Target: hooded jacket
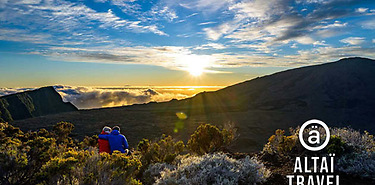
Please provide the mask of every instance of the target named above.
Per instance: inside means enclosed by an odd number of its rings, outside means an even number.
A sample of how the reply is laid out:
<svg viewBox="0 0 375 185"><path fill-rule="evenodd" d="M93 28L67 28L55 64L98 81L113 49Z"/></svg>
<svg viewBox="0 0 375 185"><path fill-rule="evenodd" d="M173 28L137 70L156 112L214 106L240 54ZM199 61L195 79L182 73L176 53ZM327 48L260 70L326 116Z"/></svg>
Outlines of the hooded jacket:
<svg viewBox="0 0 375 185"><path fill-rule="evenodd" d="M99 137L98 141L99 147L99 153L105 152L107 153L111 153L110 144L109 146L109 141L104 139L100 139ZM106 132L102 131L101 134L104 135L109 135Z"/></svg>
<svg viewBox="0 0 375 185"><path fill-rule="evenodd" d="M120 133L118 130L114 130L108 135L100 134L99 137L100 139L104 139L109 141L110 149L111 149L111 153L116 150L120 151L121 153L125 153L125 149L128 149L128 144L127 140L125 136L121 134Z"/></svg>

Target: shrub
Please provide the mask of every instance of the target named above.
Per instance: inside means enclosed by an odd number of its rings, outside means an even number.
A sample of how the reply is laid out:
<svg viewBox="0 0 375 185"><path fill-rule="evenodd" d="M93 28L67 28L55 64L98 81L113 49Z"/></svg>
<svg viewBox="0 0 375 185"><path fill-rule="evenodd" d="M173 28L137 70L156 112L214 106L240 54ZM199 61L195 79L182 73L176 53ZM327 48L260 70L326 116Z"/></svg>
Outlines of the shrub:
<svg viewBox="0 0 375 185"><path fill-rule="evenodd" d="M375 152L368 152L364 151L360 153L354 153L345 155L338 159L337 165L337 169L342 172L353 175L362 177L371 178L375 180Z"/></svg>
<svg viewBox="0 0 375 185"><path fill-rule="evenodd" d="M52 157L57 154L56 149L56 140L53 138L48 138L37 135L39 134L44 135L43 131L41 132L34 132L25 134L20 130L6 123L0 123L0 136L1 140L0 155L0 184L36 184L37 180L36 178L36 174L44 163L45 163Z"/></svg>
<svg viewBox="0 0 375 185"><path fill-rule="evenodd" d="M44 165L43 166L39 175L42 180L42 184L125 184L140 184L140 182L134 178L141 166L140 161L136 158L117 152L115 152L111 155L104 153L100 154L95 150L88 151L78 150L80 151L70 150L59 155L53 158Z"/></svg>
<svg viewBox="0 0 375 185"><path fill-rule="evenodd" d="M362 177L375 179L375 140L373 135L370 135L366 130L362 135L360 132L350 128L332 128L330 133L339 136L344 144L345 149L341 157L338 158L337 167L338 171L357 176Z"/></svg>
<svg viewBox="0 0 375 185"><path fill-rule="evenodd" d="M72 145L73 140L69 137L68 137L70 133L71 133L74 128L74 125L72 123L66 122L59 122L53 127L53 131L55 134L57 139L57 143L62 144L67 144Z"/></svg>
<svg viewBox="0 0 375 185"><path fill-rule="evenodd" d="M80 147L86 149L90 147L98 147L98 135L92 135L91 137L87 136L85 136L85 137L81 143L80 142Z"/></svg>
<svg viewBox="0 0 375 185"><path fill-rule="evenodd" d="M183 151L185 147L184 143L181 141L175 141L171 136L167 136L163 135L161 138L155 141L151 141L147 139L140 141L137 147L138 151L133 154L138 156L142 163L142 167L138 176L142 181L147 182L153 182L153 179L143 173L148 167L150 164L159 163L170 163L174 161L175 157Z"/></svg>
<svg viewBox="0 0 375 185"><path fill-rule="evenodd" d="M21 149L22 143L17 139L13 139L4 144L2 144L0 152L0 184L25 184L25 181L31 181L27 172L27 168L29 161L25 152Z"/></svg>
<svg viewBox="0 0 375 185"><path fill-rule="evenodd" d="M208 154L201 156L182 156L176 159L174 167L164 165L156 164L149 167L148 171L154 171L153 174L157 174L154 169L159 169L160 177L156 176L156 184L190 184L194 185L217 184L254 184L264 182L269 177L270 173L263 165L256 160L248 157L238 160L231 158L224 154L218 153L220 154Z"/></svg>
<svg viewBox="0 0 375 185"><path fill-rule="evenodd" d="M161 138L153 142L150 141L146 139L144 139L140 141L137 147L139 152L141 155L141 160L143 164L147 165L153 163L164 162L171 163L177 155L181 153L183 150L185 146L183 142L181 141L175 141L171 136L167 136L163 135Z"/></svg>
<svg viewBox="0 0 375 185"><path fill-rule="evenodd" d="M264 152L265 152L272 155L275 154L284 155L288 155L296 145L298 138L297 134L295 133L290 136L285 136L285 131L280 129L279 129L275 131L275 135L273 135L268 139L268 143L264 146L263 151Z"/></svg>
<svg viewBox="0 0 375 185"><path fill-rule="evenodd" d="M331 135L330 138L329 144L327 145L326 150L329 153L334 153L339 156L340 156L344 153L346 146L344 142L341 138L340 136L335 135Z"/></svg>
<svg viewBox="0 0 375 185"><path fill-rule="evenodd" d="M171 164L165 163L154 163L150 165L149 165L147 169L144 171L143 176L142 182L145 184L154 184L156 179L159 179L161 176L161 172L167 169L169 170L173 170L177 167L176 166Z"/></svg>
<svg viewBox="0 0 375 185"><path fill-rule="evenodd" d="M375 152L375 140L374 136L369 134L370 133L366 131L362 134L358 131L351 128L347 128L346 127L342 128L331 128L331 135L336 135L340 137L343 141L345 143L349 146L356 150L358 152L366 151L371 152Z"/></svg>
<svg viewBox="0 0 375 185"><path fill-rule="evenodd" d="M211 153L219 151L221 151L227 147L232 142L234 138L234 134L232 130L225 130L227 129L220 130L215 126L208 124L201 124L197 129L191 136L187 144L188 148L194 153L199 154L197 155L202 155L206 153Z"/></svg>

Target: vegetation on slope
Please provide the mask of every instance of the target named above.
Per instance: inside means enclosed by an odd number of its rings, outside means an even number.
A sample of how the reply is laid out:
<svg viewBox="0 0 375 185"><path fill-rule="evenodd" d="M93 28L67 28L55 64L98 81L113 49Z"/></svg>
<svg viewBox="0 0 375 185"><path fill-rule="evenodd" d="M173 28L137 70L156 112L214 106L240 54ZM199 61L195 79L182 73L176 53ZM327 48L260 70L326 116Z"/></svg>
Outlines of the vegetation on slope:
<svg viewBox="0 0 375 185"><path fill-rule="evenodd" d="M182 141L175 141L172 137L163 135L162 137L153 141L145 139L138 144L137 150L133 150L133 155L129 156L116 152L111 155L97 152L97 136L86 136L84 140L80 142L68 136L74 128L73 124L66 122L60 122L55 125L52 131L48 131L44 129L32 132L23 132L19 129L7 123L0 123L0 184L125 184L141 184L143 180L147 180L143 176L144 171L151 165L158 163L163 163L172 164L178 155L191 153ZM210 134L214 132L211 130L203 131L207 128L211 128L213 126L204 126L197 129L198 134L203 133ZM227 141L219 146L216 143L215 146L223 149L231 142ZM220 130L215 127L213 130L228 134L225 137L231 133L230 131ZM196 146L195 139L188 142ZM152 178L149 182L153 182Z"/></svg>
<svg viewBox="0 0 375 185"><path fill-rule="evenodd" d="M314 153L304 150L298 141L298 129L291 129L291 135L286 136L284 130L278 130L272 135L262 151L254 154L242 154L228 152L228 147L234 140L234 130L221 130L214 126L207 124L200 125L192 135L186 146L182 141L176 141L170 136L165 135L153 140L144 139L139 143L130 156L116 152L112 154L98 153L97 148L97 136L87 136L81 141L72 139L69 135L74 128L73 124L66 122L60 122L54 126L52 131L44 130L24 132L8 123L0 123L0 184L224 184L287 184L285 177L293 168L293 162L296 156L319 155L323 156L333 152L337 154L336 170L340 173L344 174L343 179L350 177L361 179L371 183L375 181L375 138L367 132L363 133L347 128L331 128L331 141L326 148L318 153Z"/></svg>

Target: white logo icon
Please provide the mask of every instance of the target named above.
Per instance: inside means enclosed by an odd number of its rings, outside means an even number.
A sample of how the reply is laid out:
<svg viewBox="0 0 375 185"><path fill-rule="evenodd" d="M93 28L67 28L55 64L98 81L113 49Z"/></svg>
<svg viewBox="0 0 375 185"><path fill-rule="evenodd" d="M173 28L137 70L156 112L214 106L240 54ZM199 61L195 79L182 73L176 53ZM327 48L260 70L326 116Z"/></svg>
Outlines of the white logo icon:
<svg viewBox="0 0 375 185"><path fill-rule="evenodd" d="M322 149L328 145L330 137L330 132L328 126L322 121L315 119L311 119L313 120L306 121L301 127L299 133L299 139L301 144L307 149L311 151L318 151ZM323 127L325 131L326 135L326 137L324 143L321 145L316 147L312 146L309 146L304 140L303 135L305 128L313 123L312 129L316 129L319 127L315 125L319 125ZM321 143L320 138L320 132L317 130L310 130L308 134L308 143L312 145L316 145Z"/></svg>

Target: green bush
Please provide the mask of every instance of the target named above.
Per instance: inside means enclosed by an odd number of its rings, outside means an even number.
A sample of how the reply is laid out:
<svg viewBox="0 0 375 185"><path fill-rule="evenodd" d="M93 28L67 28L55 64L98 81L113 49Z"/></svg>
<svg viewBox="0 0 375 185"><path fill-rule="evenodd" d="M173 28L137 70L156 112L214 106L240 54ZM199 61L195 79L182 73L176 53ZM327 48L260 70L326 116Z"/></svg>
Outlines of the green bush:
<svg viewBox="0 0 375 185"><path fill-rule="evenodd" d="M141 163L137 158L117 152L114 152L112 155L105 153L98 154L97 150L86 151L82 150L70 150L59 155L53 158L49 161L41 168L41 171L38 175L42 180L41 184L141 184L140 181L136 180L135 176L141 168Z"/></svg>
<svg viewBox="0 0 375 185"><path fill-rule="evenodd" d="M199 155L203 155L207 153L212 153L224 150L233 140L234 138L234 134L232 130L225 130L227 129L220 130L215 126L208 124L201 124L197 129L191 136L191 137L187 144L188 148L194 153L198 154Z"/></svg>
<svg viewBox="0 0 375 185"><path fill-rule="evenodd" d="M80 142L80 147L86 149L90 147L98 147L98 135L92 135L91 137L87 136L85 136L85 137L81 143Z"/></svg>
<svg viewBox="0 0 375 185"><path fill-rule="evenodd" d="M183 151L185 146L183 142L181 141L175 141L171 136L167 136L163 135L161 138L153 142L149 141L148 139L144 139L140 141L137 147L138 151L141 155L141 159L143 164L147 165L151 163L164 162L165 162L169 163L173 161L175 157Z"/></svg>
<svg viewBox="0 0 375 185"><path fill-rule="evenodd" d="M25 151L22 151L22 142L17 139L12 139L7 141L7 143L3 143L0 150L0 184L26 184L26 182L30 182L31 178L28 173L28 169L29 161Z"/></svg>
<svg viewBox="0 0 375 185"><path fill-rule="evenodd" d="M285 155L289 155L290 153L295 147L298 140L298 136L295 134L290 135L292 136L285 136L285 131L280 129L278 129L275 131L275 135L273 135L268 139L268 143L264 146L263 151L264 152L274 155L272 154Z"/></svg>
<svg viewBox="0 0 375 185"><path fill-rule="evenodd" d="M37 180L36 175L44 163L45 163L52 157L58 153L56 143L56 139L42 136L52 135L51 134L47 134L43 131L37 132L32 132L24 134L22 131L6 123L0 123L0 137L1 142L0 153L0 184L36 184ZM44 135L39 137L39 134Z"/></svg>
<svg viewBox="0 0 375 185"><path fill-rule="evenodd" d="M344 153L345 149L345 144L341 138L341 137L336 135L332 135L331 134L330 139L328 146L326 148L327 152L330 153L335 153L337 155L342 155Z"/></svg>
<svg viewBox="0 0 375 185"><path fill-rule="evenodd" d="M68 144L69 146L73 146L73 139L69 137L68 137L71 133L74 128L74 126L72 123L66 122L59 122L53 127L53 131L55 134L57 139L57 143L62 144Z"/></svg>

